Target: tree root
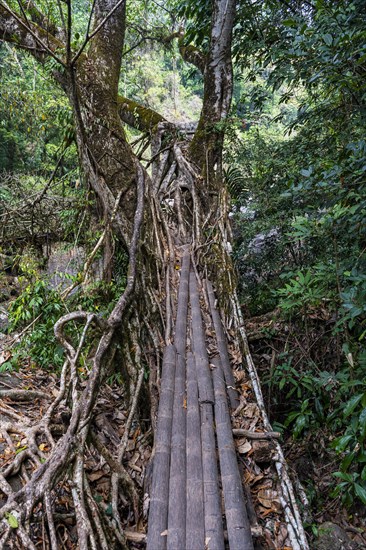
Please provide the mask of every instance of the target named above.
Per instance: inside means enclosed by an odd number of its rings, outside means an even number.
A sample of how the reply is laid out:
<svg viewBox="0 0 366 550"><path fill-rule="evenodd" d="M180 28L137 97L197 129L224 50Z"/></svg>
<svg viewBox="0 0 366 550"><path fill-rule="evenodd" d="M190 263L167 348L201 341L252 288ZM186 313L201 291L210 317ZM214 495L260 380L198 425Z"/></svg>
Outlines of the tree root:
<svg viewBox="0 0 366 550"><path fill-rule="evenodd" d="M138 185L139 193L131 242L129 270L126 289L118 301L106 324L94 314L81 311L68 313L55 324L55 335L65 350L67 357L61 373L59 392L40 420L35 423L30 419L15 412L9 407L2 408L10 420L0 422L0 429L9 445L14 450L11 434L19 434L25 444L2 471L0 479L0 489L7 497L7 501L0 510L0 538L1 544L13 537L18 537L25 548L36 548L27 532L30 521L35 519L35 514L42 509L47 522L47 538L52 549L58 547L59 534L56 527L55 506L66 487L69 501L71 496L75 515L79 549L86 550L90 547L96 550L113 548L116 542L123 548L126 544L121 520L107 523L96 505L85 473L86 461L90 454L87 443L93 412L99 394L109 348L132 296L136 277L137 250L143 217L144 175L140 169ZM95 354L91 362L87 379L82 381L78 368L78 362L90 328L93 324L103 331ZM124 469L121 464L126 447L128 432L136 409L137 401L143 378L143 369L138 379L124 436L118 449L118 472L113 474L118 482ZM65 432L56 443L51 433L51 424L58 416L62 417L66 413L68 425ZM67 324L77 321L84 321L84 325L76 347L65 333ZM22 488L14 491L6 479L19 472L23 468L28 479ZM126 472L123 478L134 497L136 520L138 516L137 497L133 482ZM118 483L114 500L118 503ZM60 481L66 476L68 480L66 485ZM55 501L50 497L55 494ZM51 452L46 454L46 448Z"/></svg>

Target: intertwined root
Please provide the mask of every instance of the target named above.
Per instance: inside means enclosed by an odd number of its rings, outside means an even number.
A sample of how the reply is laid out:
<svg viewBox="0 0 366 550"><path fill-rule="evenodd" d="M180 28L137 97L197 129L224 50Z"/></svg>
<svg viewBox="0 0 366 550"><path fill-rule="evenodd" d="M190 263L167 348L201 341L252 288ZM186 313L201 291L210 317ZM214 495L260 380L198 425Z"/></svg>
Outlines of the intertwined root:
<svg viewBox="0 0 366 550"><path fill-rule="evenodd" d="M136 373L138 378L134 382L134 393L127 404L120 397L116 403L124 419L123 406L129 405L129 415L124 421L122 437L108 421L105 413L109 387L102 385L101 360L97 360L98 350L88 373L80 367L79 359L90 327L100 323L94 315L78 312L66 316L57 323L55 332L67 350L68 356L63 367L58 388L53 390L51 396L43 395L40 391L16 390L2 391L2 397L10 397L13 402L1 406L2 420L0 429L11 455L8 464L4 466L0 475L0 489L8 501L0 508L1 528L0 548L18 539L25 548L35 548L35 540L42 538L51 549L60 548L61 541L68 538L78 540L79 548L113 548L117 541L121 548L126 546L125 518L121 518L120 511L126 509L122 503L130 502L135 523L139 515L139 496L137 486L122 463L129 440L129 435L143 379L143 369ZM46 399L48 404L43 415L26 415L17 409L16 403L33 395L39 402L42 410ZM76 350L63 334L67 324L77 320L84 320L84 325ZM110 348L110 330L103 333L97 350ZM108 489L104 488L101 495L94 481L105 475L108 479ZM139 350L137 345L134 360L135 364L139 366ZM141 474L142 468L134 466Z"/></svg>
<svg viewBox="0 0 366 550"><path fill-rule="evenodd" d="M33 549L37 527L37 518L43 517L42 524L45 539L52 550L59 548L60 536L59 529L58 506L66 491L68 497L67 502L76 523L76 538L81 549L94 548L112 548L117 541L121 548L126 547L126 540L119 511L119 495L120 485L125 489L133 504L137 522L137 494L134 484L122 464L122 460L143 379L143 371L139 357L141 352L131 324L125 328L130 329L134 352L135 377L131 377L130 385L133 390L124 436L120 442L117 437L116 460L105 448L97 433L92 433L93 418L108 364L113 355L116 332L121 328L123 317L132 297L137 275L137 257L144 209L145 177L140 169L137 185L138 197L132 235L129 250L129 268L126 289L119 299L107 321L103 321L94 314L79 311L63 316L55 325L55 335L65 350L67 358L62 369L58 393L41 418L36 421L21 415L9 406L4 412L7 419L0 426L2 432L11 449L15 446L10 434L21 434L25 444L1 473L0 488L7 498L7 502L0 510L0 543L3 548L9 539L19 539L25 548ZM110 498L110 515L103 513L103 507L96 502L86 473L88 459L101 460L108 462L112 472ZM81 378L80 363L89 331L92 326L97 328L101 334L93 357L83 369L87 371L85 379ZM12 488L8 480L17 473L22 475L24 485L17 490ZM84 323L80 336L75 344L68 334L77 332L71 323ZM53 428L59 418L64 425L61 429L61 436L57 438Z"/></svg>

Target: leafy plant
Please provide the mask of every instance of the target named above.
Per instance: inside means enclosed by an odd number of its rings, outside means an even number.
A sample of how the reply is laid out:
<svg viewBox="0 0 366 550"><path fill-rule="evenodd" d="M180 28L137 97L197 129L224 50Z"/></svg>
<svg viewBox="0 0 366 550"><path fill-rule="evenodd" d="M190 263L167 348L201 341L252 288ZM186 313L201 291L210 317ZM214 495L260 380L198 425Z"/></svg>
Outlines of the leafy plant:
<svg viewBox="0 0 366 550"><path fill-rule="evenodd" d="M59 292L51 288L46 281L37 279L27 284L20 295L9 305L9 331L12 332L16 330L23 329L28 325L31 325L31 331L27 331L21 342L17 348L17 358L19 362L30 357L34 363L44 368L57 368L61 366L63 361L63 349L56 340L53 331L54 324L58 319L67 310Z"/></svg>
<svg viewBox="0 0 366 550"><path fill-rule="evenodd" d="M290 275L283 275L282 278L288 278L288 282L281 288L274 291L275 295L280 298L279 303L279 307L285 312L289 314L300 312L305 316L311 307L316 307L320 306L325 298L326 292L323 284L323 280L316 276L312 270L309 269L305 271L298 270Z"/></svg>

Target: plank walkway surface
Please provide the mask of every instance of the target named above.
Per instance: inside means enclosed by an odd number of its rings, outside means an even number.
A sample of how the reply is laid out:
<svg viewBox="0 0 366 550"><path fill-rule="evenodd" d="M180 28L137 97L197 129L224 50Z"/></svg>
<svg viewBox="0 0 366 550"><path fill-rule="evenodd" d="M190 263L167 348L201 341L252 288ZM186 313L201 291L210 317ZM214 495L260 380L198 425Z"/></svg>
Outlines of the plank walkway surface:
<svg viewBox="0 0 366 550"><path fill-rule="evenodd" d="M226 341L219 314L215 307L215 298L211 283L206 283L213 326L215 331L218 354L210 362L207 351L207 345L196 276L190 265L190 255L187 249L183 255L179 288L174 342L165 348L162 371L161 388L154 456L147 540L147 550L250 550L254 548L244 493L237 460L229 409L234 409L239 402L230 365Z"/></svg>

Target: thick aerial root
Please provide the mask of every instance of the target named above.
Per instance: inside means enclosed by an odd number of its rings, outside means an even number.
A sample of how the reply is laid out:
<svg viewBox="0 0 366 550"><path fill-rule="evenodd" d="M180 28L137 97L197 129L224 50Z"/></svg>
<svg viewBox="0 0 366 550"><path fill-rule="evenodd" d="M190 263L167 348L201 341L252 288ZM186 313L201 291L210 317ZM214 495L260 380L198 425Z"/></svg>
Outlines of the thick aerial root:
<svg viewBox="0 0 366 550"><path fill-rule="evenodd" d="M139 171L138 198L130 250L130 262L126 288L106 322L99 319L96 315L81 311L70 313L61 318L55 325L55 335L65 350L67 358L62 369L58 393L39 421L35 421L5 404L2 413L8 418L0 423L0 430L14 456L1 472L0 489L8 499L0 510L0 529L1 545L13 538L19 538L25 548L35 548L33 539L41 536L36 527L29 532L30 522L34 527L40 508L47 524L47 535L41 537L47 539L49 548L56 548L59 542L57 513L67 504L67 509L72 511L76 524L79 549L113 548L116 543L125 547L125 538L121 521L108 522L93 501L93 496L86 474L88 462L97 463L88 445L88 437L104 376L104 367L108 360L108 354L117 328L121 325L123 315L131 299L136 277L137 251L143 215L144 185L144 174ZM80 360L91 326L95 326L102 333L94 356L87 367L81 368ZM136 407L143 376L142 370L133 395L132 405L123 440L117 450L117 464L121 465L127 442L129 430ZM76 345L71 340L66 329L73 323L75 333L81 321L85 322ZM10 479L19 472L24 483L22 488L11 488ZM132 479L124 472L124 486L129 488L136 502L136 492ZM16 449L13 440L14 434L20 435L23 446ZM118 484L114 497L114 504L117 509L119 493ZM135 347L135 362L139 365L139 355ZM61 437L56 441L56 431L61 432ZM120 472L113 475L119 480ZM135 517L139 513L135 505Z"/></svg>

